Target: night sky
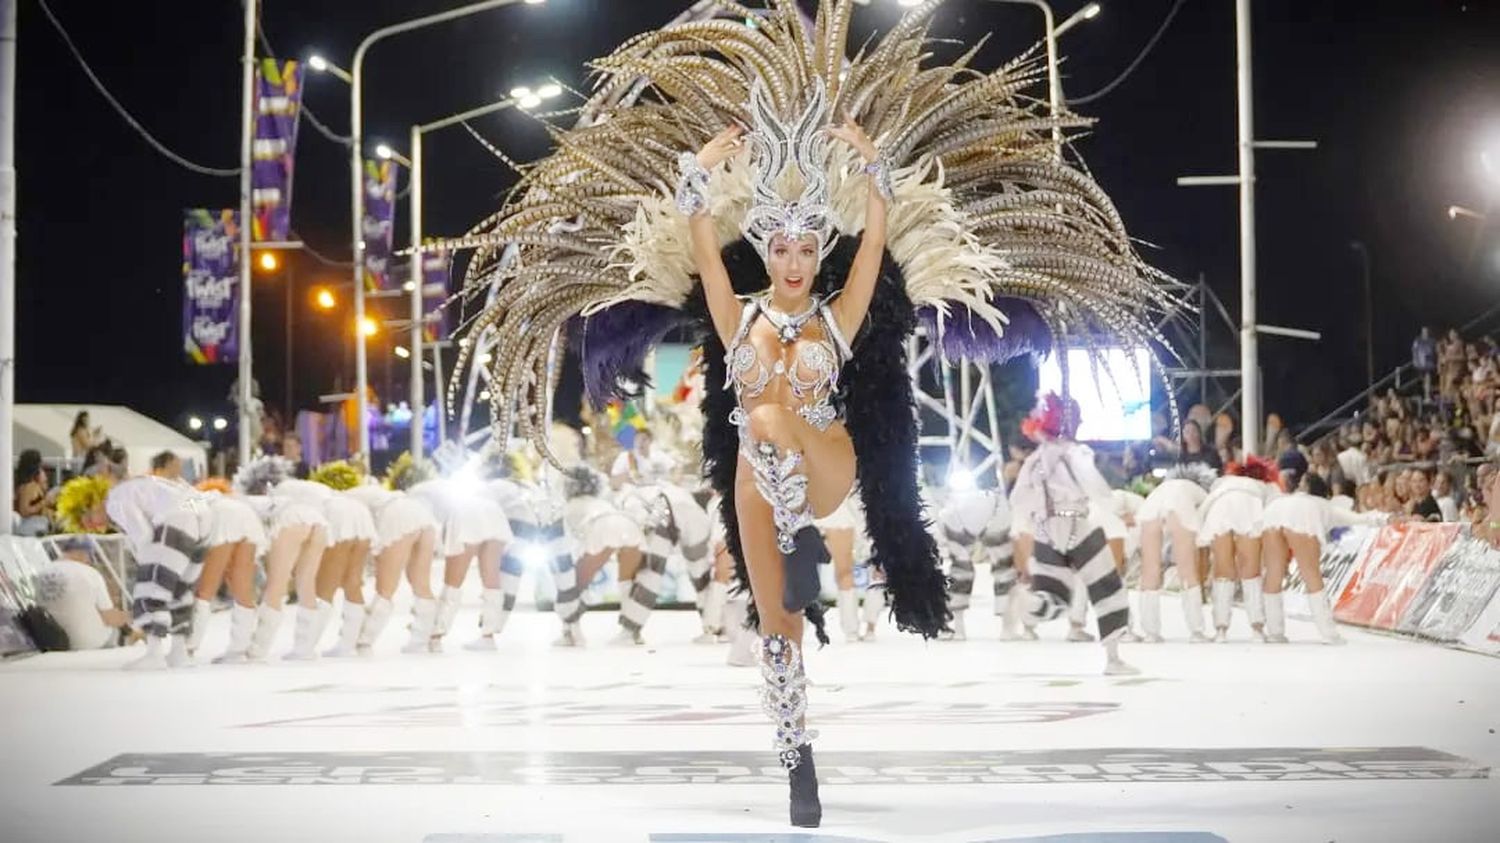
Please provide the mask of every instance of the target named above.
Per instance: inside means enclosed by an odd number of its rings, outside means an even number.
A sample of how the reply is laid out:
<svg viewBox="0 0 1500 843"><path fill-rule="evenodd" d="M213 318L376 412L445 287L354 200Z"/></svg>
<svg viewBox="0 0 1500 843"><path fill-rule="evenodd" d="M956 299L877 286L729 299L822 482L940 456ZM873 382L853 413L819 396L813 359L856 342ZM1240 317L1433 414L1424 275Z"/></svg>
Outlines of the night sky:
<svg viewBox="0 0 1500 843"><path fill-rule="evenodd" d="M1500 300L1500 239L1470 219L1448 220L1450 203L1484 210L1500 191L1500 176L1486 176L1478 156L1487 143L1500 165L1500 11L1495 3L1449 1L1257 0L1255 14L1257 135L1266 139L1317 139L1318 151L1261 153L1258 198L1261 321L1324 332L1320 344L1266 337L1261 346L1267 407L1305 423L1364 384L1362 277L1350 240L1367 243L1373 267L1377 372L1401 363L1418 324L1461 325ZM21 402L124 403L175 425L191 414L225 413L233 367L188 366L180 338L182 208L237 206L238 179L192 175L151 150L97 95L34 2L22 2L20 23L18 146L19 188L18 389ZM1229 173L1235 168L1233 0L1188 0L1158 46L1123 86L1079 110L1100 122L1077 147L1157 266L1187 281L1202 275L1238 313L1237 203L1234 188L1178 188L1177 175ZM366 65L366 139L405 146L409 126L490 102L512 86L550 74L581 88L587 81L582 65L635 33L661 25L688 5L685 0L550 0L545 6L517 6L393 39L374 49ZM104 82L137 118L173 150L210 167L236 167L239 151L241 10L234 0L121 3L51 0L52 7ZM361 36L380 26L461 4L452 0L264 0L263 27L278 56L303 57L316 50L345 66ZM496 208L513 175L459 128L428 136L427 230L455 235ZM1160 25L1173 0L1106 0L1104 14L1063 37L1064 89L1069 96L1086 96L1115 78ZM321 254L347 260L349 192L345 151L303 124L298 152L292 227ZM308 305L314 284L343 282L349 273L304 257L296 262L296 404L307 409L334 386L349 344L348 310L320 315ZM996 33L979 66L990 69L1038 39L1041 19L1033 8L953 0L939 12L933 34L969 42ZM255 298L257 375L270 404L284 395L284 277L259 282ZM546 153L546 134L533 118L514 111L475 124L499 147L521 161ZM340 134L348 131L348 88L331 76L309 76L306 104ZM371 344L371 380L382 394L387 367L398 385L408 376L384 337ZM856 9L855 40L899 17L894 0ZM1234 366L1232 338L1216 329L1214 366ZM1084 3L1056 0L1059 20ZM403 205L396 219L398 246L408 230Z"/></svg>

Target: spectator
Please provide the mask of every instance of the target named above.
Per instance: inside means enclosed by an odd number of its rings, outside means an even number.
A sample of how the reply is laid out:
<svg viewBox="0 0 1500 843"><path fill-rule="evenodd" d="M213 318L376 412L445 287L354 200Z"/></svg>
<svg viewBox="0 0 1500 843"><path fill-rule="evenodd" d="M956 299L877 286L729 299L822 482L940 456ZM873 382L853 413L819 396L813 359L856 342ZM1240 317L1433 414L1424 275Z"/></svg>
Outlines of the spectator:
<svg viewBox="0 0 1500 843"><path fill-rule="evenodd" d="M1443 522L1455 522L1459 520L1459 503L1451 475L1448 471L1439 470L1434 477L1432 496L1437 501Z"/></svg>
<svg viewBox="0 0 1500 843"><path fill-rule="evenodd" d="M1309 470L1309 463L1307 458L1298 447L1290 431L1283 428L1279 433L1270 451L1277 454L1277 465L1283 476L1284 488L1293 490L1297 488L1302 478Z"/></svg>
<svg viewBox="0 0 1500 843"><path fill-rule="evenodd" d="M1208 466L1218 473L1222 471L1222 463L1217 452L1205 443L1202 431L1197 421L1189 420L1183 423L1179 449L1178 462L1184 464L1201 463Z"/></svg>
<svg viewBox="0 0 1500 843"><path fill-rule="evenodd" d="M150 474L153 476L176 481L182 481L182 463L180 457L170 450L166 450L155 455L151 461Z"/></svg>
<svg viewBox="0 0 1500 843"><path fill-rule="evenodd" d="M40 452L29 448L20 454L14 478L13 508L20 520L15 529L17 535L32 537L42 536L50 532L53 498L48 491L48 482Z"/></svg>
<svg viewBox="0 0 1500 843"><path fill-rule="evenodd" d="M1412 366L1422 375L1424 392L1424 400L1431 401L1432 395L1432 379L1437 370L1437 346L1430 327L1424 326L1419 335L1412 343Z"/></svg>
<svg viewBox="0 0 1500 843"><path fill-rule="evenodd" d="M1260 456L1273 460L1279 457L1285 450L1281 443L1281 436L1285 429L1284 424L1279 414L1273 412L1267 415L1261 436L1261 451Z"/></svg>
<svg viewBox="0 0 1500 843"><path fill-rule="evenodd" d="M1414 469L1407 478L1406 486L1410 495L1410 500L1406 507L1406 511L1417 520L1433 522L1441 522L1443 518L1442 510L1432 493L1431 479L1426 471Z"/></svg>
<svg viewBox="0 0 1500 843"><path fill-rule="evenodd" d="M75 458L86 456L91 450L105 443L105 439L100 428L89 428L90 418L87 410L77 412L70 435L72 454Z"/></svg>
<svg viewBox="0 0 1500 843"><path fill-rule="evenodd" d="M129 614L115 607L103 577L88 561L86 541L74 539L64 543L61 556L47 565L37 577L37 601L67 633L71 650L98 649L115 646L119 638L117 630L128 626Z"/></svg>
<svg viewBox="0 0 1500 843"><path fill-rule="evenodd" d="M281 438L281 446L282 456L293 464L293 477L305 480L309 475L309 468L304 459L302 444L299 434L288 432Z"/></svg>
<svg viewBox="0 0 1500 843"><path fill-rule="evenodd" d="M1220 460L1220 465L1241 461L1236 446L1236 424L1234 418L1226 412L1222 412L1214 419L1214 445Z"/></svg>
<svg viewBox="0 0 1500 843"><path fill-rule="evenodd" d="M1345 478L1359 486L1363 486L1370 482L1369 462L1366 454L1362 448L1362 437L1358 434L1353 434L1348 437L1346 447L1336 455L1336 461Z"/></svg>

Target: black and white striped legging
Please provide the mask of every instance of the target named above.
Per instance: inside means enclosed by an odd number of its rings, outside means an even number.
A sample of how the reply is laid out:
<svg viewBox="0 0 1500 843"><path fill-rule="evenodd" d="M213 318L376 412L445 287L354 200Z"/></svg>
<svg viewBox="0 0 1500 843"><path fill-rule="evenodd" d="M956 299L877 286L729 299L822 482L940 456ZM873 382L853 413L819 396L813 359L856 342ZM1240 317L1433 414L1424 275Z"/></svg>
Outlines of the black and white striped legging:
<svg viewBox="0 0 1500 843"><path fill-rule="evenodd" d="M131 595L132 626L151 637L165 637L173 632L185 633L190 622L194 593L200 574L212 517L207 506L197 501L187 501L166 514L154 531L151 543L141 550L137 563L137 572Z"/></svg>
<svg viewBox="0 0 1500 843"><path fill-rule="evenodd" d="M566 536L562 519L543 525L516 519L509 521L514 538L507 546L501 561L501 586L505 593L504 603L507 608L514 607L524 571L524 561L520 554L524 545L536 546L548 560L557 593L553 609L564 624L571 624L580 618L585 608L581 600L581 585L577 580L577 571L570 540Z"/></svg>
<svg viewBox="0 0 1500 843"><path fill-rule="evenodd" d="M1129 620L1128 596L1118 572L1104 532L1085 518L1054 516L1037 532L1031 567L1031 589L1040 599L1032 611L1038 621L1051 620L1066 612L1072 599L1074 586L1074 572L1081 579L1094 606L1101 642L1124 632Z"/></svg>
<svg viewBox="0 0 1500 843"><path fill-rule="evenodd" d="M975 577L975 555L977 550L983 550L991 559L997 610L1017 580L1013 562L1013 554L1008 547L1010 542L1008 530L994 531L986 530L976 535L967 531L945 526L943 530L946 549L951 560L948 608L954 612L970 609Z"/></svg>

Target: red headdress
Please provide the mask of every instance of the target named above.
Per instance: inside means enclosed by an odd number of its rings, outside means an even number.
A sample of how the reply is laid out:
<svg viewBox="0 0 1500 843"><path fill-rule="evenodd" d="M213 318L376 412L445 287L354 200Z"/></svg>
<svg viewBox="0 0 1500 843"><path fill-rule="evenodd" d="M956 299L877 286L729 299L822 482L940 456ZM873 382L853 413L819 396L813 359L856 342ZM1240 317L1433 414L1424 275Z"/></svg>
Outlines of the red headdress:
<svg viewBox="0 0 1500 843"><path fill-rule="evenodd" d="M1268 460L1252 455L1247 455L1245 463L1231 462L1225 466L1224 474L1231 476L1242 476L1268 483L1279 483L1280 475L1276 464Z"/></svg>
<svg viewBox="0 0 1500 843"><path fill-rule="evenodd" d="M1027 438L1037 441L1074 435L1080 422L1080 414L1078 404L1070 399L1065 400L1055 393L1050 392L1041 398L1031 413L1021 424L1021 431Z"/></svg>

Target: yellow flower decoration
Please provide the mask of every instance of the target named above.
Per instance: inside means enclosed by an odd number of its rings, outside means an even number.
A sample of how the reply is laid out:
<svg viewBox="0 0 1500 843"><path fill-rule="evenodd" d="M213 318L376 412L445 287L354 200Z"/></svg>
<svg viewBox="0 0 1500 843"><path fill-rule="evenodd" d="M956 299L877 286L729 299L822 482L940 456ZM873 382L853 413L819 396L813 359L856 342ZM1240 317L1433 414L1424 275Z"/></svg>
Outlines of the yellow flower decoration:
<svg viewBox="0 0 1500 843"><path fill-rule="evenodd" d="M65 532L74 533L97 532L110 532L108 528L93 531L85 529L82 520L87 513L105 501L112 484L108 476L85 476L71 479L61 487L57 501L57 510L58 519Z"/></svg>
<svg viewBox="0 0 1500 843"><path fill-rule="evenodd" d="M364 473L358 465L345 461L333 461L320 466L312 472L309 479L339 491L355 488L363 482Z"/></svg>

